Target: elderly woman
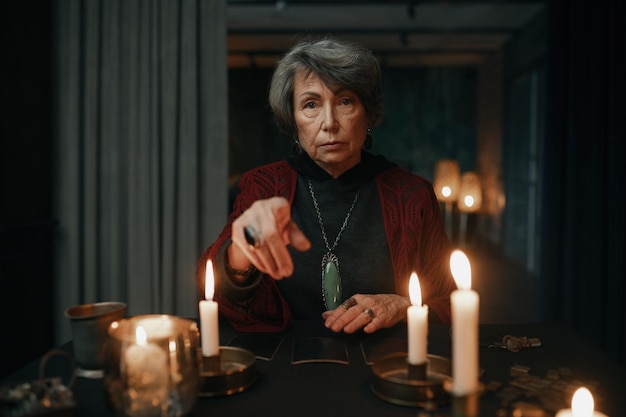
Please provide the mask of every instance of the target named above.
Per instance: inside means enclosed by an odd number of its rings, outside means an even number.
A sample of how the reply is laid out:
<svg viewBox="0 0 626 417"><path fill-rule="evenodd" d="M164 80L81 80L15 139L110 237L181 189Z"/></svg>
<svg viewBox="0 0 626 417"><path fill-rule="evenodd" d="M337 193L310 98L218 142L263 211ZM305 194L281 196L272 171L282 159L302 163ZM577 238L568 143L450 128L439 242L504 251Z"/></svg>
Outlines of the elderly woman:
<svg viewBox="0 0 626 417"><path fill-rule="evenodd" d="M295 319L319 319L332 331L351 333L361 329L368 333L394 325L407 317L409 279L412 272L418 273L424 304L429 304L431 320L450 322L449 296L455 285L449 270L450 243L445 233L440 208L429 182L365 150L371 145L370 129L381 122L383 111L382 83L379 63L371 52L356 44L329 39L299 43L289 51L279 63L271 81L269 101L279 126L295 139L295 156L257 168L243 174L239 183L240 191L227 224L218 238L202 255L198 265L198 281L203 289L206 259L213 259L216 277L216 296L222 313L238 331L282 331Z"/></svg>

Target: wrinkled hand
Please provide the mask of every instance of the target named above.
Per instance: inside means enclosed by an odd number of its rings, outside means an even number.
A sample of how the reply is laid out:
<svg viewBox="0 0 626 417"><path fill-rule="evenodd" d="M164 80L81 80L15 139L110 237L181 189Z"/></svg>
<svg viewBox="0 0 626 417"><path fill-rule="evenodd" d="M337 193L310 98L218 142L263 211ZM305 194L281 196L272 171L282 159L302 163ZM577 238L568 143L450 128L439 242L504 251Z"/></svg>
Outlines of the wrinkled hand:
<svg viewBox="0 0 626 417"><path fill-rule="evenodd" d="M275 279L280 279L293 275L294 265L286 246L291 245L297 250L304 251L309 250L311 243L291 219L291 208L288 201L281 197L274 197L269 199L261 200L255 202L233 222L232 227L231 239L234 244L229 247L229 261L232 268L244 269L252 263L257 269L268 274ZM258 248L250 247L245 238L244 233L244 227L250 227L254 229L261 244Z"/></svg>
<svg viewBox="0 0 626 417"><path fill-rule="evenodd" d="M355 294L340 306L335 309L324 312L321 317L325 320L325 326L335 332L353 333L362 328L367 333L372 333L382 328L392 327L402 320L406 319L406 311L410 304L410 299L394 294L373 294L369 295L361 294ZM372 310L368 316L367 309Z"/></svg>

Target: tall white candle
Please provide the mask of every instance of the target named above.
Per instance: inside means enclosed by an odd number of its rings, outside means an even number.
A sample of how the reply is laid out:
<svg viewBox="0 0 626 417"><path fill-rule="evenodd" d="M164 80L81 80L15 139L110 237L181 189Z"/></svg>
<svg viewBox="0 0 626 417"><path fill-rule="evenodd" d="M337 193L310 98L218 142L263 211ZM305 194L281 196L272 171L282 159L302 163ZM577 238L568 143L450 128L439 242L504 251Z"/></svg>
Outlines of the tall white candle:
<svg viewBox="0 0 626 417"><path fill-rule="evenodd" d="M558 411L555 417L606 417L606 415L600 412L594 410L595 403L591 393L586 387L581 387L576 390L572 398L571 405L571 409L563 409Z"/></svg>
<svg viewBox="0 0 626 417"><path fill-rule="evenodd" d="M478 379L478 371L479 367L478 350L479 345L478 340L479 298L478 294L471 289L471 267L467 257L461 250L454 250L450 259L451 271L457 285L458 289L452 292L451 297L452 323L452 340L453 344L452 357L452 393L457 396L467 395L476 392L479 386Z"/></svg>
<svg viewBox="0 0 626 417"><path fill-rule="evenodd" d="M218 304L213 300L214 290L214 273L211 259L206 262L205 283L205 300L201 300L199 305L201 329L202 352L203 356L208 357L219 355L219 335L218 312Z"/></svg>
<svg viewBox="0 0 626 417"><path fill-rule="evenodd" d="M408 340L408 362L413 365L419 365L427 362L428 315L428 306L422 304L422 300L421 289L417 275L414 271L410 277L409 286L409 294L412 305L408 307L407 312Z"/></svg>

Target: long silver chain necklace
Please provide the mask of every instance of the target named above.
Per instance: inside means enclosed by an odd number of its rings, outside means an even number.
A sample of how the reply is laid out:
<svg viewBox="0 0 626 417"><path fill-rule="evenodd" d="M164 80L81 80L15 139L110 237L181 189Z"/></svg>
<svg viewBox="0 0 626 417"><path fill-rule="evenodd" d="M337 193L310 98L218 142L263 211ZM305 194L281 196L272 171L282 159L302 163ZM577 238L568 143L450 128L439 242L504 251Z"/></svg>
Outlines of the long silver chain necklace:
<svg viewBox="0 0 626 417"><path fill-rule="evenodd" d="M342 293L341 277L339 271L339 261L337 257L333 252L339 241L342 234L346 227L351 214L360 195L361 186L355 196L351 206L347 214L332 246L329 245L322 218L321 212L318 205L310 178L308 184L309 189L317 215L322 235L327 251L323 257L321 262L322 270L322 297L327 309L329 310L337 308L341 303L342 297Z"/></svg>

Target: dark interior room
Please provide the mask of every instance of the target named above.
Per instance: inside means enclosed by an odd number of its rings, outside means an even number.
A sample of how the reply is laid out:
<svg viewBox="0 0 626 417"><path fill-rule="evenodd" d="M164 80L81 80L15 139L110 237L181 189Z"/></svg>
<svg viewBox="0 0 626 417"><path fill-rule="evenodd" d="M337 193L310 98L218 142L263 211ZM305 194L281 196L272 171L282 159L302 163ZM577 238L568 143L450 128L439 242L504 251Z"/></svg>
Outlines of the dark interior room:
<svg viewBox="0 0 626 417"><path fill-rule="evenodd" d="M385 114L383 123L372 130L374 152L435 183L437 162L454 159L463 173L475 173L480 180L482 205L471 212L441 203L452 244L465 250L472 262L473 288L481 295L480 323L560 323L569 326L621 370L626 364L626 227L624 219L626 124L624 100L626 8L621 0L582 2L565 0L421 1L208 0L145 2L62 0L9 0L2 14L2 45L0 167L0 302L3 321L0 380L69 339L65 310L70 305L118 299L129 304L129 314L169 313L198 318L194 262L222 228L236 179L248 169L289 156L292 140L277 129L267 102L268 84L276 62L298 38L331 36L363 43L379 58L383 75ZM143 141L145 137L158 137L158 149ZM141 173L149 173L143 183L134 180ZM150 32L157 20L159 36ZM146 203L134 203L143 192ZM146 118L156 126L144 128ZM61 186L71 177L72 187ZM183 288L176 280L190 281Z"/></svg>

